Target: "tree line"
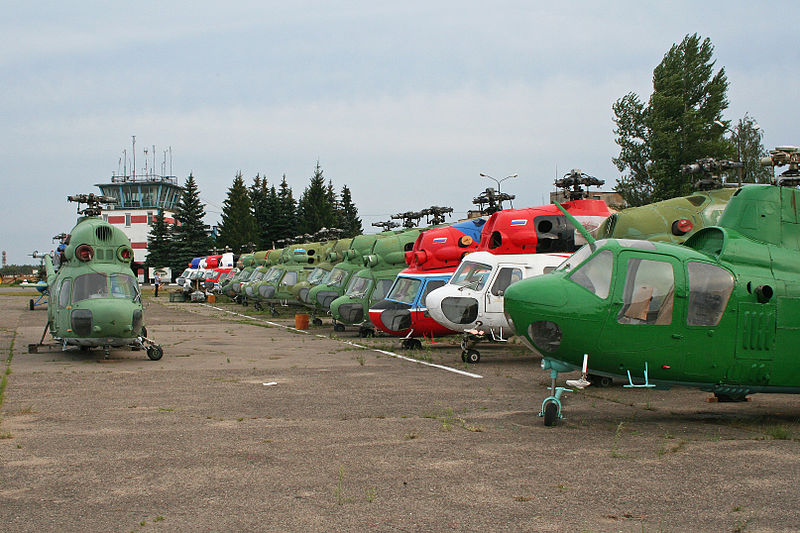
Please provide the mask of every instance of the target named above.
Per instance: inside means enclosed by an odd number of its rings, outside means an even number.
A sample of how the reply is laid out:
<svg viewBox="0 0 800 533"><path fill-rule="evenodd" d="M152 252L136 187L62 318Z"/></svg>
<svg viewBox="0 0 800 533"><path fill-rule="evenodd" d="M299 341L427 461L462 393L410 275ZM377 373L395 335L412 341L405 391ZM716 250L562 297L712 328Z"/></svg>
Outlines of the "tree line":
<svg viewBox="0 0 800 533"><path fill-rule="evenodd" d="M279 185L270 184L265 176L257 174L248 188L240 171L235 175L222 208L221 219L215 235L211 235L210 228L204 223L205 205L201 200L195 178L190 173L175 208L175 225L166 223L163 211L159 211L154 218L148 238L147 266L159 267L168 266L175 272L181 272L194 257L227 249L237 253L281 247L301 235L315 233L323 228L339 228L343 237L353 237L363 232L362 223L348 187L344 185L338 195L331 180L326 181L321 166L317 161L312 177L299 199L295 200L293 192L284 174Z"/></svg>

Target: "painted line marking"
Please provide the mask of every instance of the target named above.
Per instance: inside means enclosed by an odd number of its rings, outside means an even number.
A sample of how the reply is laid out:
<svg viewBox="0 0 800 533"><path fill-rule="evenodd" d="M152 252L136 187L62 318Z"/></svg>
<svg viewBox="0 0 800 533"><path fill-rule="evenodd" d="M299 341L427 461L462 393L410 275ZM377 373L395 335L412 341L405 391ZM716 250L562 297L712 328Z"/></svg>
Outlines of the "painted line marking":
<svg viewBox="0 0 800 533"><path fill-rule="evenodd" d="M481 378L484 376L443 365L423 361L389 351L373 348L355 343L351 341L336 339L320 334L315 334L316 337L332 340L359 348L375 352L407 361L452 372L461 375L473 378ZM308 331L299 329L281 324L231 311L208 304L204 303L200 303L200 305L230 314L251 320L263 322L270 325L305 334L309 334Z"/></svg>

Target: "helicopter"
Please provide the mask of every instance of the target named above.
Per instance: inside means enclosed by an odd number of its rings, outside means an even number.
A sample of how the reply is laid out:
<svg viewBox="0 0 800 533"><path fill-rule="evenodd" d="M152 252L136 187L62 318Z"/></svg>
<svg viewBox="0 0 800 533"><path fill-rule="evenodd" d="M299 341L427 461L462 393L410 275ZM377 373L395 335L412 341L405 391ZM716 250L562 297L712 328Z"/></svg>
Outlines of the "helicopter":
<svg viewBox="0 0 800 533"><path fill-rule="evenodd" d="M582 238L554 204L535 207L495 211L483 227L480 243L476 251L464 257L461 264L446 285L429 293L426 299L428 312L432 318L450 330L462 332L461 355L463 361L474 364L480 362L481 353L474 347L481 341L507 342L510 328L503 314L503 294L509 285L523 279L538 275L557 266L583 243ZM555 184L566 191L566 208L588 226L595 228L611 213L603 200L586 199L588 193L576 190L575 186L586 187L604 183L574 168Z"/></svg>
<svg viewBox="0 0 800 533"><path fill-rule="evenodd" d="M296 300L305 307L310 307L307 303L310 290L323 282L333 268L344 259L345 253L348 250L353 239L351 238L340 238L335 240L321 258L321 260L311 272L306 280L299 282L290 288L290 292L294 295ZM322 320L316 316L316 306L312 310L312 323L315 325L322 325Z"/></svg>
<svg viewBox="0 0 800 533"><path fill-rule="evenodd" d="M741 167L743 163L726 160L714 160L706 157L686 169L692 173L700 173L704 175L694 183L696 191L691 195L669 199L642 206L628 208L610 215L593 234L596 239L618 238L627 239L643 239L681 244L702 228L714 225L718 222L728 202L735 191L736 187L725 187L720 178L721 171Z"/></svg>
<svg viewBox="0 0 800 533"><path fill-rule="evenodd" d="M278 264L274 265L261 279L256 287L247 287L248 295L251 288L260 307L264 302L268 305L273 316L279 316L275 305L302 305L296 299L290 290L297 283L305 280L317 264L324 258L331 243L310 242L310 243L293 245L285 248Z"/></svg>
<svg viewBox="0 0 800 533"><path fill-rule="evenodd" d="M361 337L374 336L374 329L369 317L370 306L384 299L394 280L405 264L405 254L411 250L421 230L417 228L406 228L375 240L371 252L362 257L362 268L353 274L343 295L333 300L329 305L335 331L343 331L347 325L357 326Z"/></svg>
<svg viewBox="0 0 800 533"><path fill-rule="evenodd" d="M78 221L65 241L65 246L58 259L60 266L55 270L53 259L49 254L44 257L44 265L53 300L48 306L48 319L40 344L29 344L29 352L37 352L48 330L64 350L68 346L78 346L82 351L101 346L108 357L111 347L128 346L135 349L145 348L150 360L159 360L163 354L162 348L146 337L146 329L143 325L143 309L139 285L130 267L133 255L130 241L121 230L100 218L102 204L117 203L115 198L90 194L68 196L68 201L77 202ZM81 204L87 205L82 211Z"/></svg>
<svg viewBox="0 0 800 533"><path fill-rule="evenodd" d="M421 343L416 337L430 337L455 334L455 332L441 325L430 317L425 306L425 296L431 291L446 284L464 256L477 249L481 236L481 228L487 222L485 218L480 217L445 226L438 226L422 231L414 243L412 250L405 253L405 261L408 266L399 273L384 299L370 306L369 317L375 327L390 335L403 337L403 347L407 349L420 349Z"/></svg>
<svg viewBox="0 0 800 533"><path fill-rule="evenodd" d="M540 415L548 427L562 418L562 393L591 385L590 374L628 380L625 387L668 388L673 385L689 386L712 392L719 401L742 401L752 393L800 393L800 370L795 349L800 340L797 313L800 308L800 284L796 266L800 260L800 229L796 205L800 202L800 149L788 146L775 148L761 163L789 167L773 184L745 185L735 191L717 225L699 230L681 246L670 243L621 239L595 240L584 230L588 243L550 274L519 282L506 290L505 311L517 335L543 356L541 365L551 376L550 395L543 400ZM556 387L557 373L581 370L581 379L567 381L567 387ZM687 165L685 172L697 171Z"/></svg>

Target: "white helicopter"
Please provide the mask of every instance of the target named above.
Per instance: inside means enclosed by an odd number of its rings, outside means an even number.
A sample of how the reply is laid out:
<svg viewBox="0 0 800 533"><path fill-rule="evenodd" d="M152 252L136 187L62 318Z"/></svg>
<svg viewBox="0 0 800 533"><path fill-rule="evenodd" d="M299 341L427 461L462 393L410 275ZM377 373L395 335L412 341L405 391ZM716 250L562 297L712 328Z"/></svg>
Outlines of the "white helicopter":
<svg viewBox="0 0 800 533"><path fill-rule="evenodd" d="M504 314L504 292L508 286L520 280L546 273L558 266L586 241L554 204L530 208L505 210L494 213L484 226L478 250L465 256L459 267L446 285L429 293L425 301L429 314L435 321L452 330L464 332L461 345L463 361L474 364L480 362L480 353L474 346L482 341L506 342L513 332ZM599 226L611 213L604 201L586 199L587 193L581 186L600 185L604 182L575 169L556 182L556 186L565 189L568 200L563 203L564 208L591 231Z"/></svg>

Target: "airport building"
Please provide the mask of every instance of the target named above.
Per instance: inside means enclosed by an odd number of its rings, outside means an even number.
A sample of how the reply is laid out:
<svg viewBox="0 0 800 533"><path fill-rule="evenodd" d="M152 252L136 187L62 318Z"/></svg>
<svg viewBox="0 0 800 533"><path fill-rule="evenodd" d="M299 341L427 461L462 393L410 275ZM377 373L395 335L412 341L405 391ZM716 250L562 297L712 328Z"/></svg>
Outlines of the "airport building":
<svg viewBox="0 0 800 533"><path fill-rule="evenodd" d="M159 210L163 210L165 221L169 224L175 224L174 211L183 188L178 185L177 177L160 175L146 170L144 174L130 174L112 175L109 183L96 184L100 189L102 195L117 198L117 203L104 208L103 218L123 231L129 237L134 253L134 262L144 263L147 256L147 244L152 225Z"/></svg>

